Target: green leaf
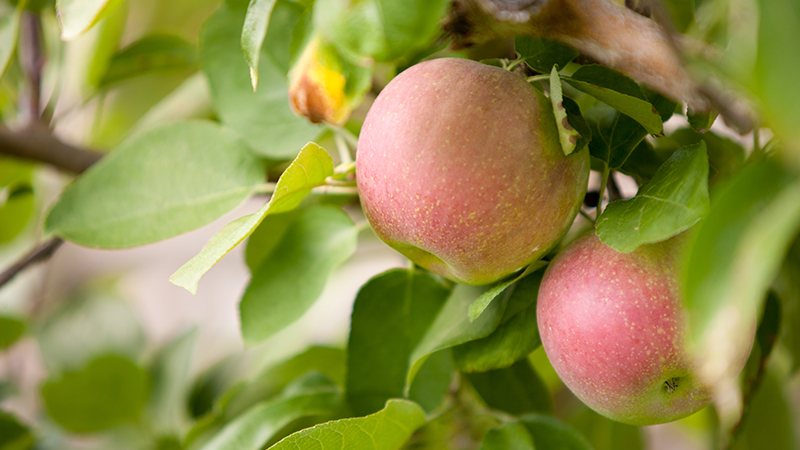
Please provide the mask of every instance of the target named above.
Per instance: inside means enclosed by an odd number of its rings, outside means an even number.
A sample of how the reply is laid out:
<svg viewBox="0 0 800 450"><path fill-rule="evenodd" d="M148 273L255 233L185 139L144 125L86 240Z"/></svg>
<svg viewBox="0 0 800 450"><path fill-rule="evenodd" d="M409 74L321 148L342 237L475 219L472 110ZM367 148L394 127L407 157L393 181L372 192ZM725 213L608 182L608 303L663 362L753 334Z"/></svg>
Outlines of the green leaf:
<svg viewBox="0 0 800 450"><path fill-rule="evenodd" d="M652 180L642 186L636 196L631 199L611 202L597 221L597 234L605 244L623 253L629 253L642 244L663 241L689 228L699 221L709 210L708 184L708 160L705 142L701 140L699 144L676 151L659 169Z"/></svg>
<svg viewBox="0 0 800 450"><path fill-rule="evenodd" d="M29 429L10 414L0 411L0 450L27 450L33 447L34 442L34 438Z"/></svg>
<svg viewBox="0 0 800 450"><path fill-rule="evenodd" d="M323 450L395 450L400 448L416 429L425 423L424 413L420 407L414 403L406 400L388 400L385 408L378 412L364 417L345 419L329 422L300 431L285 438L269 449L273 450L316 449Z"/></svg>
<svg viewBox="0 0 800 450"><path fill-rule="evenodd" d="M354 303L348 344L347 399L355 414L362 415L380 410L388 399L402 396L411 352L429 327L448 297L449 290L425 271L394 269L374 277L361 288Z"/></svg>
<svg viewBox="0 0 800 450"><path fill-rule="evenodd" d="M194 46L188 42L176 36L164 35L151 35L142 38L132 43L112 56L108 66L99 84L100 88L128 79L148 73L170 71L182 71L195 70L197 63L197 54Z"/></svg>
<svg viewBox="0 0 800 450"><path fill-rule="evenodd" d="M263 168L245 144L231 132L210 122L192 121L164 126L135 136L118 147L65 189L59 200L50 210L45 220L45 230L81 245L99 248L125 248L154 242L187 232L212 222L241 203L264 178Z"/></svg>
<svg viewBox="0 0 800 450"><path fill-rule="evenodd" d="M264 259L270 255L274 249L281 241L302 210L302 206L286 212L277 214L267 214L261 222L247 239L245 255L245 261L251 272L255 271Z"/></svg>
<svg viewBox="0 0 800 450"><path fill-rule="evenodd" d="M760 23L758 27L758 48L755 69L755 84L754 89L764 106L764 114L777 135L791 142L796 155L800 144L800 129L797 125L800 120L800 91L797 87L796 73L800 73L800 47L793 44L800 41L800 6L795 0L758 0Z"/></svg>
<svg viewBox="0 0 800 450"><path fill-rule="evenodd" d="M616 450L620 449L631 450L645 450L643 433L640 427L620 423L601 416L587 407L583 407L580 412L570 418L569 423L589 441L595 450Z"/></svg>
<svg viewBox="0 0 800 450"><path fill-rule="evenodd" d="M533 441L525 426L517 422L507 422L502 424L499 428L491 429L484 438L481 445L480 450L534 450Z"/></svg>
<svg viewBox="0 0 800 450"><path fill-rule="evenodd" d="M539 287L544 271L540 271L516 281L508 301L503 318L500 324L491 334L486 337L461 344L453 348L453 353L456 363L460 370L468 372L488 370L507 367L535 350L541 343L538 331L536 317L536 301Z"/></svg>
<svg viewBox="0 0 800 450"><path fill-rule="evenodd" d="M97 290L81 291L67 298L60 309L50 314L36 332L40 352L46 368L51 372L66 370L74 371L83 367L96 357L107 354L123 355L135 361L140 356L145 344L145 335L136 313L130 304L112 294Z"/></svg>
<svg viewBox="0 0 800 450"><path fill-rule="evenodd" d="M4 202L0 201L0 245L9 242L19 235L26 227L34 213L36 202L35 196L31 185L27 184L18 184L14 186L4 189L0 188L0 197L5 189L7 197Z"/></svg>
<svg viewBox="0 0 800 450"><path fill-rule="evenodd" d="M552 417L539 414L529 414L520 418L520 422L523 423L531 434L536 448L541 449L578 450L592 450L592 446L585 438L572 428L560 421Z"/></svg>
<svg viewBox="0 0 800 450"><path fill-rule="evenodd" d="M25 229L33 215L36 203L33 187L32 171L34 166L32 164L8 158L0 158L0 245L9 242Z"/></svg>
<svg viewBox="0 0 800 450"><path fill-rule="evenodd" d="M501 320L509 297L505 295L498 300L491 302L484 312L474 321L470 321L468 311L471 304L486 291L486 287L462 285L456 285L447 301L440 311L420 342L411 353L409 368L406 378L406 390L410 386L417 372L428 357L438 351L460 344L488 336L497 327Z"/></svg>
<svg viewBox="0 0 800 450"><path fill-rule="evenodd" d="M346 213L337 208L320 206L304 210L280 243L255 271L240 304L241 329L244 340L249 343L257 343L269 337L301 317L320 295L332 270L350 257L355 250L358 230Z"/></svg>
<svg viewBox="0 0 800 450"><path fill-rule="evenodd" d="M647 130L632 118L619 112L611 107L603 103L599 103L584 112L584 116L591 127L591 140L589 144L590 152L593 157L603 162L609 169L616 170L623 166L631 154L648 134ZM646 95L650 102L659 112L662 121L666 121L674 112L677 104L662 96L645 90Z"/></svg>
<svg viewBox="0 0 800 450"><path fill-rule="evenodd" d="M297 381L292 385L288 386L282 394L274 399L256 404L230 422L208 442L199 450L223 450L227 449L248 450L260 450L285 427L303 417L331 414L341 403L341 388L319 373L313 373Z"/></svg>
<svg viewBox="0 0 800 450"><path fill-rule="evenodd" d="M268 29L271 15L277 0L250 0L245 19L241 37L241 46L246 60L250 68L250 75L254 92L257 88L259 59L263 42L266 36Z"/></svg>
<svg viewBox="0 0 800 450"><path fill-rule="evenodd" d="M174 285L181 286L195 295L200 278L223 257L246 238L251 235L268 214L275 214L295 209L313 188L324 184L326 178L333 174L333 163L329 154L315 143L311 142L306 144L289 167L281 174L270 201L255 213L240 218L228 224L215 234L198 254L171 275L170 280Z"/></svg>
<svg viewBox="0 0 800 450"><path fill-rule="evenodd" d="M8 316L0 316L0 352L14 344L23 334L25 330L25 322L17 318Z"/></svg>
<svg viewBox="0 0 800 450"><path fill-rule="evenodd" d="M577 89L594 97L639 122L650 134L659 135L663 134L663 123L658 110L650 103L639 85L628 77L605 66L597 65L582 66L570 77L564 77L564 80Z"/></svg>
<svg viewBox="0 0 800 450"><path fill-rule="evenodd" d="M149 387L146 373L129 359L113 354L95 359L78 372L66 372L57 378L48 380L42 388L42 396L49 416L57 423L69 431L77 433L86 433L100 431L121 423L136 421L146 403Z"/></svg>
<svg viewBox="0 0 800 450"><path fill-rule="evenodd" d="M70 41L78 37L119 6L123 0L56 0L56 11L61 29L61 40Z"/></svg>
<svg viewBox="0 0 800 450"><path fill-rule="evenodd" d="M244 140L263 156L278 160L294 158L300 148L320 134L321 128L294 114L290 109L286 76L290 42L287 38L300 17L302 10L297 4L281 0L276 3L271 16L270 26L262 46L258 69L260 89L253 91L248 72L248 65L242 56L241 35L246 12L227 2L212 16L207 20L200 34L200 55L201 65L208 78L215 110L222 121L241 134Z"/></svg>
<svg viewBox="0 0 800 450"><path fill-rule="evenodd" d="M478 297L469 307L469 316L471 322L477 319L486 309L493 300L510 286L530 274L547 265L547 261L539 260L529 265L518 277L499 282Z"/></svg>
<svg viewBox="0 0 800 450"><path fill-rule="evenodd" d="M346 55L356 61L367 59L383 62L392 61L422 48L432 41L439 29L439 24L446 14L449 2L445 0L409 0L405 1L387 0L317 0L314 5L314 22L324 35Z"/></svg>
<svg viewBox="0 0 800 450"><path fill-rule="evenodd" d="M557 66L553 65L550 75L550 98L559 134L559 139L563 152L567 156L577 150L577 145L582 136L569 122L567 116L567 112L563 100L562 88ZM584 146L587 144L584 139Z"/></svg>
<svg viewBox="0 0 800 450"><path fill-rule="evenodd" d="M509 367L501 369L464 374L488 407L514 415L520 415L533 412L551 413L553 409L553 403L546 385L527 359L523 359Z"/></svg>
<svg viewBox="0 0 800 450"><path fill-rule="evenodd" d="M0 46L0 78L5 72L5 70L13 54L17 44L17 40L21 15L24 7L24 3L20 2L12 13L12 6L5 4L0 4L0 43L3 43Z"/></svg>
<svg viewBox="0 0 800 450"><path fill-rule="evenodd" d="M579 52L565 45L558 42L547 39L521 35L515 37L515 49L520 55L532 68L541 73L548 74L554 66L564 67L576 57L579 55Z"/></svg>
<svg viewBox="0 0 800 450"><path fill-rule="evenodd" d="M800 181L794 176L787 173L773 160L758 160L741 169L736 177L718 188L710 213L693 234L683 275L684 301L688 311L687 343L701 363L697 373L712 385L730 385L737 374L736 349L749 345L750 333L770 285L777 275L786 254L800 227ZM719 342L728 342L724 347Z"/></svg>
<svg viewBox="0 0 800 450"><path fill-rule="evenodd" d="M148 410L151 428L161 435L182 436L189 424L188 411L186 407L190 382L189 373L198 333L196 329L192 329L175 338L161 349L156 356L151 368L152 388Z"/></svg>
<svg viewBox="0 0 800 450"><path fill-rule="evenodd" d="M421 406L426 413L431 414L439 413L449 405L447 401L451 396L450 390L453 384L456 368L451 353L447 351L440 351L428 357L417 373L412 384L409 389L407 397Z"/></svg>
<svg viewBox="0 0 800 450"><path fill-rule="evenodd" d="M710 130L710 129L718 115L717 111L712 110L704 112L698 113L691 111L688 112L687 118L691 128L699 133L704 133Z"/></svg>
<svg viewBox="0 0 800 450"><path fill-rule="evenodd" d="M271 398L282 390L291 382L312 371L321 373L338 385L344 387L346 367L344 350L335 348L314 346L289 359L264 370L244 386L230 400L225 408L225 417L234 417L256 403Z"/></svg>

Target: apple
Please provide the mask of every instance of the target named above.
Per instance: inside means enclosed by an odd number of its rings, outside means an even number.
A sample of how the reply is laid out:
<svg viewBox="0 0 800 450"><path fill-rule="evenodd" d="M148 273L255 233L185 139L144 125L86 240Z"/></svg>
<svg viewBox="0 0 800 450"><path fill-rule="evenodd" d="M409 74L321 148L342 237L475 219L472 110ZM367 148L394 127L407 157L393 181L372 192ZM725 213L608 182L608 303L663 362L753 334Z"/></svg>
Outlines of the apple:
<svg viewBox="0 0 800 450"><path fill-rule="evenodd" d="M463 59L443 58L420 63L399 74L381 92L369 110L361 131L357 148L356 177L363 209L376 235L419 265L458 282L477 285L490 283L505 277L538 259L556 244L573 222L585 194L589 170L588 149L565 156L560 146L554 117L549 100L521 77L506 70Z"/></svg>
<svg viewBox="0 0 800 450"><path fill-rule="evenodd" d="M700 410L710 402L710 389L701 382L695 363L684 349L685 317L678 279L684 234L658 243L642 245L631 253L621 253L604 244L592 231L571 244L555 257L545 273L538 295L537 320L542 343L553 367L569 389L593 410L613 420L634 425L649 425L676 420ZM753 342L752 335L748 344L737 349L738 372L744 367Z"/></svg>

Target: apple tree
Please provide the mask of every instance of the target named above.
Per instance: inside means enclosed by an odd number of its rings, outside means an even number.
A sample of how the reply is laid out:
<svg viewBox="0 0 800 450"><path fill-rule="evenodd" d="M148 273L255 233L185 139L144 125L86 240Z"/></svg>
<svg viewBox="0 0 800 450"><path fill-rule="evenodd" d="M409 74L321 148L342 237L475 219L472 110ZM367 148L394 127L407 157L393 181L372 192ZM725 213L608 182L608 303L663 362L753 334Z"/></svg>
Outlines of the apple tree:
<svg viewBox="0 0 800 450"><path fill-rule="evenodd" d="M491 449L797 448L800 443L800 133L800 3L790 0L74 0L0 0L0 449ZM101 251L145 246L196 230L230 214L245 201L261 202L255 211L231 221L162 277L194 294L204 289L203 276L239 245L250 277L237 306L243 350L197 373L190 370L197 347L192 330L156 347L111 282L81 287L64 300L47 302L23 275L43 265L66 243ZM326 342L251 371L241 363L282 346L279 333L305 315L366 240L376 236L406 257L404 265L373 275L346 304L353 306L346 342ZM38 376L18 368L20 355L38 360Z"/></svg>

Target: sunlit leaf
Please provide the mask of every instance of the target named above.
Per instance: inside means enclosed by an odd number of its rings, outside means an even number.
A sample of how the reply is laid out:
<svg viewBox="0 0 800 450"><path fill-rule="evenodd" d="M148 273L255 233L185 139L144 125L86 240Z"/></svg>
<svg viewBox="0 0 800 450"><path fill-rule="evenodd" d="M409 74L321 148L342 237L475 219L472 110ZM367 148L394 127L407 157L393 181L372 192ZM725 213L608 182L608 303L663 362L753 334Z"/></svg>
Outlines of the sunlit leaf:
<svg viewBox="0 0 800 450"><path fill-rule="evenodd" d="M250 67L250 74L253 90L257 90L259 59L262 45L267 33L272 12L277 0L251 0L247 10L241 37L241 46L247 62Z"/></svg>
<svg viewBox="0 0 800 450"><path fill-rule="evenodd" d="M620 73L601 65L590 65L581 67L570 77L564 77L564 80L577 89L589 94L637 121L651 134L660 135L663 131L662 119L657 109L650 103L638 84L626 76Z"/></svg>
<svg viewBox="0 0 800 450"><path fill-rule="evenodd" d="M705 144L702 140L699 144L679 150L666 161L651 180L640 188L635 197L610 203L597 221L597 234L605 244L623 253L631 252L641 244L659 242L675 235L697 223L709 210L708 183L708 159Z"/></svg>
<svg viewBox="0 0 800 450"><path fill-rule="evenodd" d="M69 41L78 37L94 25L101 19L119 6L123 0L56 0L56 10L62 30L61 35L62 40Z"/></svg>
<svg viewBox="0 0 800 450"><path fill-rule="evenodd" d="M329 450L396 450L400 448L417 428L426 422L424 413L420 407L412 402L404 400L390 400L381 411L364 417L345 419L324 423L293 434L282 440L270 448L270 450L294 450L300 448L313 448Z"/></svg>
<svg viewBox="0 0 800 450"><path fill-rule="evenodd" d="M250 195L254 187L265 180L263 168L244 142L230 131L209 122L191 121L164 126L135 136L122 144L65 189L59 200L50 210L45 220L45 230L81 245L102 248L125 248L159 241L206 225L237 206Z"/></svg>
<svg viewBox="0 0 800 450"><path fill-rule="evenodd" d="M240 218L228 224L213 236L199 254L179 268L170 278L171 283L183 287L195 295L200 278L223 257L246 238L252 234L267 214L285 212L295 208L310 191L314 187L324 184L326 177L333 175L333 163L329 154L315 143L308 143L300 152L292 163L281 175L270 201L255 213Z"/></svg>

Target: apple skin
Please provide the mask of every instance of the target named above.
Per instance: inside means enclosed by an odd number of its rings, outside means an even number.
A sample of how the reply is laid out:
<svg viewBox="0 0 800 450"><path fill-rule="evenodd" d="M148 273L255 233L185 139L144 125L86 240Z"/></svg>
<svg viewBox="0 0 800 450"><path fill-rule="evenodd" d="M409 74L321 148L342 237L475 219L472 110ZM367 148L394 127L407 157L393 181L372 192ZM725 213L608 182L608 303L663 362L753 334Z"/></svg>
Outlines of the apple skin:
<svg viewBox="0 0 800 450"><path fill-rule="evenodd" d="M571 225L585 195L589 170L588 148L565 157L558 141L558 133L550 102L522 78L503 69L464 59L444 58L420 63L402 72L383 89L369 111L360 134L357 153L356 176L363 209L376 234L384 241L419 265L461 283L478 285L490 283L505 277L538 259L554 246Z"/></svg>
<svg viewBox="0 0 800 450"><path fill-rule="evenodd" d="M552 262L545 273L538 296L537 321L544 349L558 375L570 390L593 410L613 420L634 425L648 425L673 421L697 412L710 402L710 390L698 379L696 367L684 349L685 315L678 280L684 235L680 235L659 243L643 245L627 255L604 245L593 231L568 245ZM739 371L744 367L753 342L752 336L747 346L739 349Z"/></svg>

